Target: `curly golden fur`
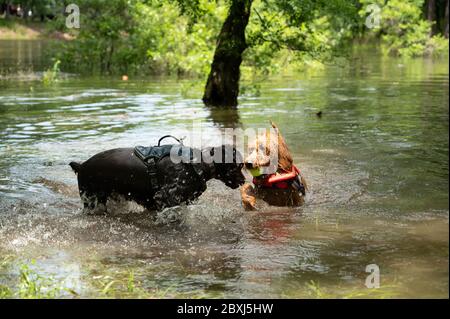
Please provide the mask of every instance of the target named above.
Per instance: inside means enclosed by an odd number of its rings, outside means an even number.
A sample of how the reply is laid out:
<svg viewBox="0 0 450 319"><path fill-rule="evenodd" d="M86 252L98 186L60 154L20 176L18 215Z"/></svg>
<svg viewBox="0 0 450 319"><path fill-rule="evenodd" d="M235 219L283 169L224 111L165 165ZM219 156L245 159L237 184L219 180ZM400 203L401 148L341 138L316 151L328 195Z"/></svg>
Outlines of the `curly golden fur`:
<svg viewBox="0 0 450 319"><path fill-rule="evenodd" d="M249 154L245 160L245 167L253 169L268 168L271 164L271 156L277 155L277 162L276 173L282 173L291 172L293 164L293 158L286 143L277 126L271 121L272 128L275 130L277 138L274 140L272 135L268 132L257 137L253 147L249 147ZM271 205L278 206L299 206L303 204L304 200L303 196L296 190L291 188L286 189L268 188L255 185L246 182L241 188L241 197L243 205L246 210L255 210L257 198L259 198ZM306 182L303 176L300 173L300 179L306 190L307 189Z"/></svg>

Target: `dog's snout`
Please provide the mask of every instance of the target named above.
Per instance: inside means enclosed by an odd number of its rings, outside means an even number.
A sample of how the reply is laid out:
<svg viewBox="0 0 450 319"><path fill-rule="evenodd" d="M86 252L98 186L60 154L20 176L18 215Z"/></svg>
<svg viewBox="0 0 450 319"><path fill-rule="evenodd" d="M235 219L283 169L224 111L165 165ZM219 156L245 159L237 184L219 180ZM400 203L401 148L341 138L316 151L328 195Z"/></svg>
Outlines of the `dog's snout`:
<svg viewBox="0 0 450 319"><path fill-rule="evenodd" d="M249 162L246 162L245 164L245 168L250 169L254 168L253 167L253 163Z"/></svg>

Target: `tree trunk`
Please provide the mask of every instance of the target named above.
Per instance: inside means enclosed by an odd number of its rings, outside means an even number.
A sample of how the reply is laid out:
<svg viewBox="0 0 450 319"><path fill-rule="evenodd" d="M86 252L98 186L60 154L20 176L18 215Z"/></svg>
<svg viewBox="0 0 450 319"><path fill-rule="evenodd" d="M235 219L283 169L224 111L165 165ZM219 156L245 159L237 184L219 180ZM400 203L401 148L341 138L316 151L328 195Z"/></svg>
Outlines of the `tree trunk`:
<svg viewBox="0 0 450 319"><path fill-rule="evenodd" d="M9 19L11 13L10 12L10 5L9 1L6 1L6 6L5 19Z"/></svg>
<svg viewBox="0 0 450 319"><path fill-rule="evenodd" d="M203 102L208 106L237 106L237 99L239 91L240 65L242 61L242 55L247 46L245 38L245 29L248 23L249 19L252 0L233 0L230 7L227 17L223 25L219 35L213 60L204 93Z"/></svg>
<svg viewBox="0 0 450 319"><path fill-rule="evenodd" d="M435 35L437 32L437 22L438 24L436 17L436 1L434 0L428 0L427 3L427 19L431 24L432 22L431 32L431 36Z"/></svg>
<svg viewBox="0 0 450 319"><path fill-rule="evenodd" d="M444 27L444 34L445 38L449 39L449 1L447 0L445 10Z"/></svg>

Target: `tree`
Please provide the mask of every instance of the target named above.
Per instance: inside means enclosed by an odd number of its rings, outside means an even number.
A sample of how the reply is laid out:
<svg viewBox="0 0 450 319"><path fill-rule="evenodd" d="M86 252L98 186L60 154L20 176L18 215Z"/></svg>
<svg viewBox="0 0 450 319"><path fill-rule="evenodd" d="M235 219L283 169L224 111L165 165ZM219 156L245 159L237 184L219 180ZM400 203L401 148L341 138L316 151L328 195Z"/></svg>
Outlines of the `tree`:
<svg viewBox="0 0 450 319"><path fill-rule="evenodd" d="M342 24L344 20L350 26L357 16L357 0L262 0L263 7L278 19L266 19L266 16L255 11L261 25L260 34L253 36L253 43L272 42L274 50L287 49L299 52L306 52L321 51L321 43L319 39L314 45L308 37L307 31L313 33L313 30L308 30L308 22L328 16L333 17L332 21L325 21L330 27L336 30L335 41L339 36L338 32L344 28ZM224 22L217 41L214 57L205 88L203 100L206 105L224 107L229 106L233 107L237 106L237 99L239 92L240 67L242 60L242 56L247 46L245 35L251 12L252 0L232 0L228 14ZM331 43L338 43L329 38L328 48L332 47ZM270 34L266 37L262 34L270 29ZM291 30L287 36L285 30Z"/></svg>
<svg viewBox="0 0 450 319"><path fill-rule="evenodd" d="M30 18L28 12L31 11L32 12L32 16L41 18L41 20L45 20L46 17L53 17L57 14L63 12L62 7L65 1L61 0L4 0L0 2L0 14L2 10L6 10L6 18L11 14L10 10L13 6L15 11L19 5L22 11L22 17L25 19Z"/></svg>
<svg viewBox="0 0 450 319"><path fill-rule="evenodd" d="M432 36L439 34L441 34L448 38L446 35L446 29L448 25L448 6L449 0L425 0L423 7L424 16L431 25L431 29L430 34Z"/></svg>
<svg viewBox="0 0 450 319"><path fill-rule="evenodd" d="M239 89L240 67L242 60L242 55L247 46L245 36L245 30L249 20L252 0L233 0L230 7L229 12L218 37L217 44L210 72L206 84L203 100L206 105L217 106L236 106Z"/></svg>
<svg viewBox="0 0 450 319"><path fill-rule="evenodd" d="M431 35L435 35L437 33L436 12L436 1L434 0L427 0L426 3L427 9L426 7L426 12L427 20L432 24L430 33Z"/></svg>
<svg viewBox="0 0 450 319"><path fill-rule="evenodd" d="M449 1L447 0L445 8L444 29L444 34L445 38L449 39Z"/></svg>
<svg viewBox="0 0 450 319"><path fill-rule="evenodd" d="M367 31L380 36L381 42L389 54L401 56L436 56L445 54L448 49L448 41L439 33L443 32L444 4L441 0L426 1L422 0L390 0L386 2L383 0L377 0L381 9L380 14L382 18L379 28L371 29ZM373 0L359 0L365 4L360 12L364 14L365 9L371 4ZM432 26L438 26L435 30L436 34L433 35Z"/></svg>
<svg viewBox="0 0 450 319"><path fill-rule="evenodd" d="M384 43L392 54L416 56L437 54L449 45L441 35L430 36L431 23L426 18L427 3L433 7L438 33L448 34L448 0L380 0L146 0L75 0L82 11L82 28L67 30L65 26L65 16L60 14L52 26L73 36L74 40L58 43L57 57L64 71L75 72L121 74L171 74L181 76L207 77L202 98L206 105L224 107L237 105L241 73L247 75L250 68L254 74L268 74L285 66L304 65L304 61L332 59L352 46L341 45L360 35L375 35ZM381 8L382 19L378 28L368 29L364 23L369 14L366 9L374 4ZM0 0L0 3L18 1L22 3L37 4L60 3L65 0ZM36 7L33 11L44 11Z"/></svg>

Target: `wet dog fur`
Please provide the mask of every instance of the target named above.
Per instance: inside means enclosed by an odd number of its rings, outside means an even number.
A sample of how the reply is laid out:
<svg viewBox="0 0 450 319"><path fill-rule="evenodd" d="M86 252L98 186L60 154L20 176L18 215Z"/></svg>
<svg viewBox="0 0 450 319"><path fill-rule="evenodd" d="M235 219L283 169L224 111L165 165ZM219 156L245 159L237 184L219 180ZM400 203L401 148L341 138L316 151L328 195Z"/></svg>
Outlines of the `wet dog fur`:
<svg viewBox="0 0 450 319"><path fill-rule="evenodd" d="M245 178L242 172L243 162L240 154L233 146L233 163L204 163L174 163L169 156L162 158L157 164L159 189L155 192L151 184L146 165L134 153L134 148L120 148L108 150L95 155L83 163L70 162L70 165L77 175L79 192L86 213L95 214L102 214L107 212L106 201L111 197L122 196L127 200L132 200L150 210L161 210L165 208L191 202L200 196L206 189L206 182L212 178L221 180L227 186L234 189L245 183ZM231 148L224 145L214 148L207 148L201 151L214 156L214 152L222 152L222 158L225 158L225 151Z"/></svg>
<svg viewBox="0 0 450 319"><path fill-rule="evenodd" d="M279 174L292 171L293 161L292 156L286 143L277 126L271 122L271 124L277 135L276 139L270 137L268 132L257 137L253 145L249 145L248 155L244 161L244 164L247 169L255 169L263 167L268 167L270 164L270 156L278 152L278 158L276 170ZM301 206L304 202L304 198L299 191L291 188L287 189L268 188L250 183L245 183L241 188L241 197L243 205L246 210L256 210L257 199L261 199L270 205L277 206ZM300 179L306 190L307 186L304 176L300 174Z"/></svg>

